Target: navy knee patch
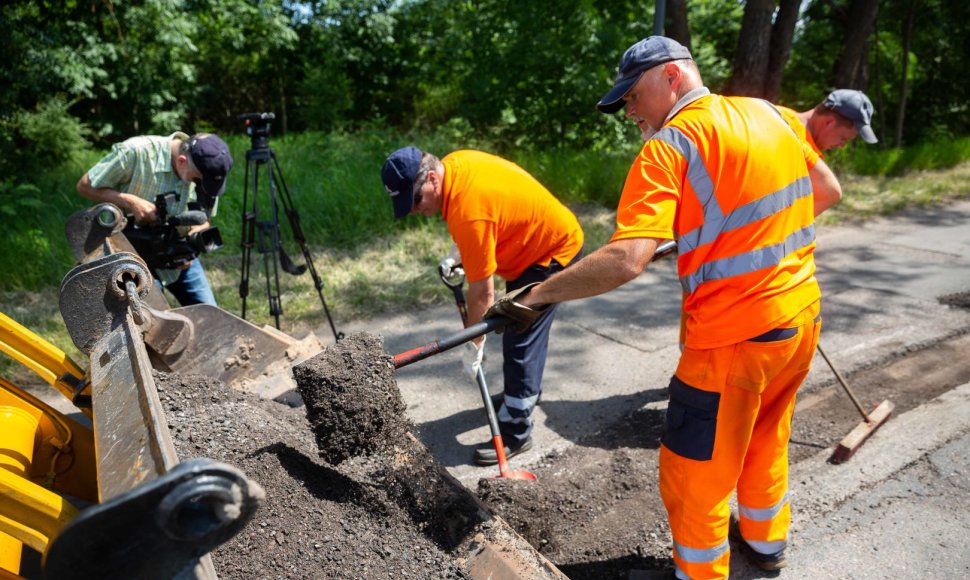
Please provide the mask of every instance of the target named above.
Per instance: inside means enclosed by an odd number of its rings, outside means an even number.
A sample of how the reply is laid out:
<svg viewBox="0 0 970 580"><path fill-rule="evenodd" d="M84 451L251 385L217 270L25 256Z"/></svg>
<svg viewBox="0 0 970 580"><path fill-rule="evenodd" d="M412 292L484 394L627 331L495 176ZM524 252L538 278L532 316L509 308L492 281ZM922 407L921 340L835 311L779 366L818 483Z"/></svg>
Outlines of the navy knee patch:
<svg viewBox="0 0 970 580"><path fill-rule="evenodd" d="M704 461L711 459L715 440L717 414L719 405L720 393L703 391L686 384L675 376L671 379L669 390L670 398L666 415L665 430L660 442L671 451L685 458Z"/></svg>

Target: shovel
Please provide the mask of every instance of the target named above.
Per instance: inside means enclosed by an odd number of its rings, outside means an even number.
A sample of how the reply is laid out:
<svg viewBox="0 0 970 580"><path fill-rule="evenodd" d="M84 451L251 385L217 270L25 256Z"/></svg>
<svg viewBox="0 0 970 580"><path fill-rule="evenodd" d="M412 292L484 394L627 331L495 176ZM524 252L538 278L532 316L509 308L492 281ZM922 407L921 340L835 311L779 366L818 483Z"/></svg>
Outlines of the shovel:
<svg viewBox="0 0 970 580"><path fill-rule="evenodd" d="M499 428L496 414L488 391L483 369L479 368L476 377L480 392L487 415L493 442L496 452L500 474L500 478L531 480L537 479L533 473L525 470L510 470L504 449L504 443ZM444 266L439 266L439 274L443 283L452 291L455 297L457 307L463 323L467 325L467 307L462 288L465 278L464 271L460 266L451 268L448 273Z"/></svg>

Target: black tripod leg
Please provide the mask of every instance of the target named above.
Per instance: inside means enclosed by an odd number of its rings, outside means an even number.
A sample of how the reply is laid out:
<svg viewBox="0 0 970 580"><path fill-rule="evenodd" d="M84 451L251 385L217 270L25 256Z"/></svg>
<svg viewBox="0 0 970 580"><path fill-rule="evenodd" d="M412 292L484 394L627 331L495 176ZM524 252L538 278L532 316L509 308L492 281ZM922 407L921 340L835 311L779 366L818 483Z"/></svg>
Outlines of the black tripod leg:
<svg viewBox="0 0 970 580"><path fill-rule="evenodd" d="M274 317L276 329L280 329L280 317L282 309L279 293L279 275L277 265L277 254L276 245L279 240L277 224L270 221L264 221L260 224L260 251L263 255L264 261L264 269L266 281L266 289L269 305L270 314Z"/></svg>
<svg viewBox="0 0 970 580"><path fill-rule="evenodd" d="M342 340L345 335L337 330L322 291L324 286L323 282L318 274L313 262L311 253L306 242L306 238L301 226L299 215L293 204L281 170L274 153L272 158L276 168L276 175L279 179L280 198L291 229L292 236L299 245L304 257L305 265L301 267L300 273L309 270L328 321L336 341Z"/></svg>
<svg viewBox="0 0 970 580"><path fill-rule="evenodd" d="M248 210L247 205L250 186L249 177L250 179L252 161L247 154L247 163L245 169L244 180L242 225L241 232L242 261L241 266L241 275L239 287L239 293L241 300L241 317L245 320L249 285L251 252L255 241L256 207L257 201L257 191L255 179L252 184L252 211Z"/></svg>

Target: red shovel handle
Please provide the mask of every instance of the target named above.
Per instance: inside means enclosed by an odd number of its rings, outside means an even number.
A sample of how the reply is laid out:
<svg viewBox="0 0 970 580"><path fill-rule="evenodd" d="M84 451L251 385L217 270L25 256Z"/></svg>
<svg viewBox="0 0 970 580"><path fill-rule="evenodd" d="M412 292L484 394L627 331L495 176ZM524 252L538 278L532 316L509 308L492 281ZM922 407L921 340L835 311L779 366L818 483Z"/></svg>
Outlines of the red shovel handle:
<svg viewBox="0 0 970 580"><path fill-rule="evenodd" d="M507 326L514 321L505 317L492 317L470 326L455 334L392 356L394 367L398 369L460 345L498 329Z"/></svg>

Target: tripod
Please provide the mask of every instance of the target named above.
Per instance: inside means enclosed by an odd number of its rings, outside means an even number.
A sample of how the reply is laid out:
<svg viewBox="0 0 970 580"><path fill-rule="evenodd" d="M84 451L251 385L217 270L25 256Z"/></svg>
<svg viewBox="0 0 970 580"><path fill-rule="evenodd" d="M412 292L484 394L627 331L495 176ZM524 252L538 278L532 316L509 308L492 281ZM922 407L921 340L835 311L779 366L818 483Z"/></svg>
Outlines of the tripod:
<svg viewBox="0 0 970 580"><path fill-rule="evenodd" d="M280 317L283 312L279 287L279 268L283 269L286 273L297 276L309 271L336 341L344 339L344 334L337 331L322 291L323 283L316 270L300 222L299 215L293 204L275 153L268 145L270 122L276 116L272 113L255 113L240 116L245 120L247 133L251 136L251 149L247 151L243 198L242 237L242 262L239 292L242 302L242 319L246 318L252 248L256 246L262 255L270 313L274 317L276 329L280 329ZM287 218L294 241L298 243L302 251L305 264L296 265L282 247L279 213L280 204ZM259 220L258 208L260 172L265 167L268 185L269 219ZM251 205L248 205L250 188L252 192Z"/></svg>

